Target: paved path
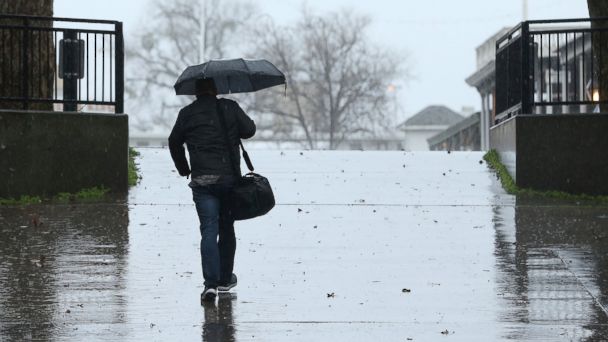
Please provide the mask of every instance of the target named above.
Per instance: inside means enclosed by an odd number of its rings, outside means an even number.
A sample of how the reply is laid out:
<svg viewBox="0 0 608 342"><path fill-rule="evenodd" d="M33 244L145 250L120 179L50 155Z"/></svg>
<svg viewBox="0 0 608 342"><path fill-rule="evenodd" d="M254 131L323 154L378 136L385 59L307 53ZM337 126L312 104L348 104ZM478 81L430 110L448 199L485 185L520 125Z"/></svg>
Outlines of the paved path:
<svg viewBox="0 0 608 342"><path fill-rule="evenodd" d="M198 246L198 224L187 183L173 172L167 149L143 149L139 162L145 178L128 196L128 203L0 207L0 340L250 341L497 341L506 340L549 341L608 340L608 208L572 204L524 201L504 194L481 159L482 153L451 153L251 151L257 169L271 179L279 205L265 217L237 224L238 243L236 265L239 283L233 294L221 296L215 306L201 307L198 300L202 285Z"/></svg>

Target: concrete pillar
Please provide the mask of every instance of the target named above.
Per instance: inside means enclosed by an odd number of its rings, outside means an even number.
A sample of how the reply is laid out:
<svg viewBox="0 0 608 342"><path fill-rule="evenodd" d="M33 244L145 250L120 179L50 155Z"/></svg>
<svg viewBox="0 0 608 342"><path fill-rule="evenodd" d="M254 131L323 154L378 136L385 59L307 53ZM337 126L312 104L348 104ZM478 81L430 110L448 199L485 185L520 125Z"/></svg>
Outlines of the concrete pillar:
<svg viewBox="0 0 608 342"><path fill-rule="evenodd" d="M489 132L489 115L487 101L488 96L484 92L480 92L482 103L480 117L480 136L481 150L484 151L489 149L489 136L488 138Z"/></svg>

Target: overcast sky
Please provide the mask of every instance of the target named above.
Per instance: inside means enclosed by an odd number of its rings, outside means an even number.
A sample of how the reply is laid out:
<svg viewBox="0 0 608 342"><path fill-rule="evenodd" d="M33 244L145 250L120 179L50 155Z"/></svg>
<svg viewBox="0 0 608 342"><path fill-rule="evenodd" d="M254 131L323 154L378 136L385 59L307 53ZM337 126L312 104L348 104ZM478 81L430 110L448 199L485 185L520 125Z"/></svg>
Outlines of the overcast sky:
<svg viewBox="0 0 608 342"><path fill-rule="evenodd" d="M463 106L472 106L479 111L480 101L477 91L463 81L475 71L475 48L487 38L505 26L512 26L522 20L522 0L363 0L359 1L345 0L307 0L308 6L319 11L329 11L344 8L351 8L360 13L369 15L373 20L370 34L374 41L391 47L397 51L409 53L409 66L416 78L399 90L399 98L404 111L398 115L403 119L432 104L444 104L459 112ZM70 17L108 19L123 21L126 40L145 19L146 7L151 4L152 0L55 0L55 16ZM529 19L588 17L586 0L529 0ZM303 1L299 0L256 0L261 9L282 24L297 20Z"/></svg>

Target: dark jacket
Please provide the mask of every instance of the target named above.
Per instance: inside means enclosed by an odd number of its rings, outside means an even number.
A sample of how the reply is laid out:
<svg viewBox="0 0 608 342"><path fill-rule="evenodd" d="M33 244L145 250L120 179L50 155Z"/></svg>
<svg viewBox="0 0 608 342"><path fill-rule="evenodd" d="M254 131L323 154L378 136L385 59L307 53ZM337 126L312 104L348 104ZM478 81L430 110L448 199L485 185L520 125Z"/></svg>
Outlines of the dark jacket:
<svg viewBox="0 0 608 342"><path fill-rule="evenodd" d="M249 118L235 101L224 99L217 99L213 96L200 96L194 102L180 110L177 120L168 139L171 156L180 175L185 176L192 173L192 177L203 175L234 175L234 169L238 170L240 176L240 164L239 141L254 136L256 129L254 122ZM221 124L219 120L217 109L218 103L222 110L228 131L230 146L235 157L234 165L230 164L229 154ZM184 142L189 150L190 162L190 167L185 157Z"/></svg>

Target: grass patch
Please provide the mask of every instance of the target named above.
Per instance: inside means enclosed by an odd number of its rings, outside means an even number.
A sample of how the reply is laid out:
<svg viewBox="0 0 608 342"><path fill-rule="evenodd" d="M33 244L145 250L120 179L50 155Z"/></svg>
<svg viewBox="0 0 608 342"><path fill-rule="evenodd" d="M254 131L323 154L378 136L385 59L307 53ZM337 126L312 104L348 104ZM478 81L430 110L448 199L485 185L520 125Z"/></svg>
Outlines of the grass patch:
<svg viewBox="0 0 608 342"><path fill-rule="evenodd" d="M87 201L94 200L103 199L109 191L109 189L103 187L95 187L83 189L75 193L69 193L63 192L58 194L52 198L53 201L62 202L66 202Z"/></svg>
<svg viewBox="0 0 608 342"><path fill-rule="evenodd" d="M141 178L139 174L139 169L136 164L135 162L135 158L141 154L132 147L129 147L129 151L128 172L128 182L129 186L135 186Z"/></svg>
<svg viewBox="0 0 608 342"><path fill-rule="evenodd" d="M489 167L496 171L497 176L501 183L504 190L511 195L520 195L532 197L541 197L557 199L561 199L575 201L584 201L603 204L608 204L608 196L597 196L582 194L573 194L561 191L542 191L518 187L506 168L501 161L500 156L496 150L490 150L485 154L483 158L487 163Z"/></svg>
<svg viewBox="0 0 608 342"><path fill-rule="evenodd" d="M517 195L520 190L511 176L505 166L501 161L500 156L497 151L492 149L485 154L483 158L492 169L495 170L504 190L508 193L513 195Z"/></svg>
<svg viewBox="0 0 608 342"><path fill-rule="evenodd" d="M39 204L45 202L57 202L62 203L82 201L87 201L103 199L110 190L102 186L103 187L95 187L83 189L75 193L62 192L51 198L42 198L39 196L21 196L20 198L16 199L11 198L7 199L0 198L0 205L22 205Z"/></svg>
<svg viewBox="0 0 608 342"><path fill-rule="evenodd" d="M0 198L0 205L20 205L37 204L42 202L42 199L38 196L30 196L24 195L26 196L22 196L18 199L14 199L10 198L8 199Z"/></svg>

